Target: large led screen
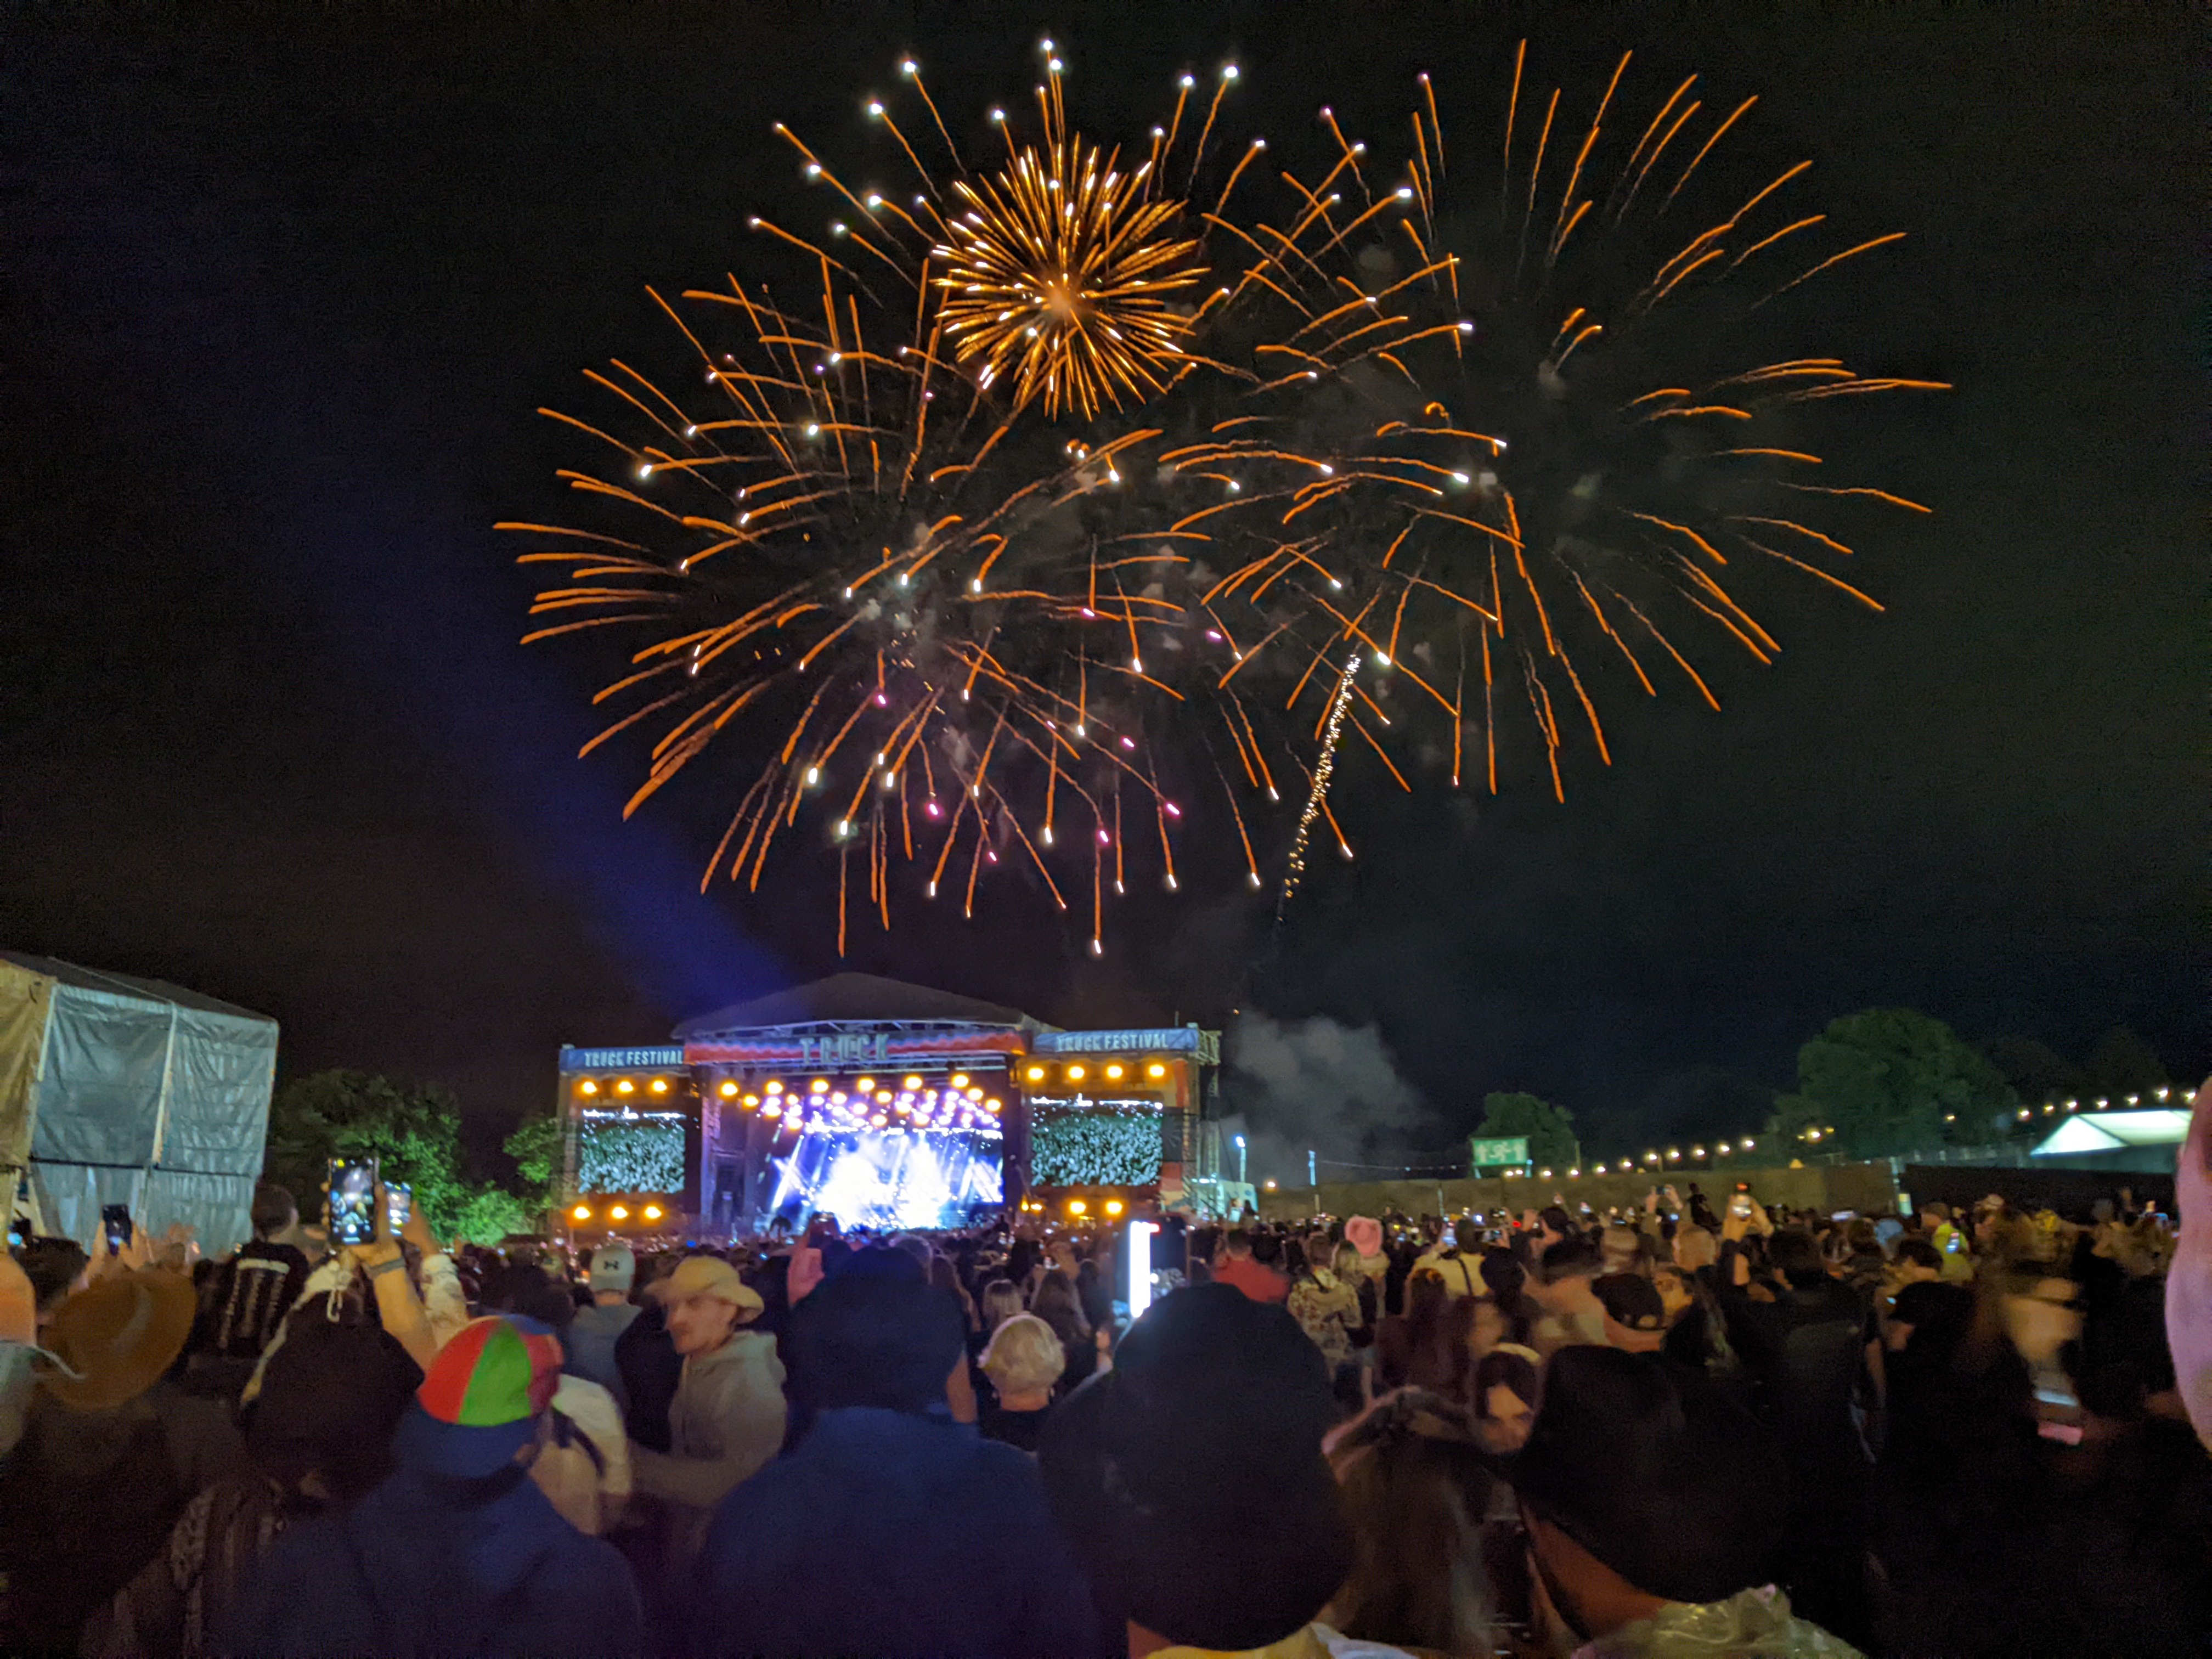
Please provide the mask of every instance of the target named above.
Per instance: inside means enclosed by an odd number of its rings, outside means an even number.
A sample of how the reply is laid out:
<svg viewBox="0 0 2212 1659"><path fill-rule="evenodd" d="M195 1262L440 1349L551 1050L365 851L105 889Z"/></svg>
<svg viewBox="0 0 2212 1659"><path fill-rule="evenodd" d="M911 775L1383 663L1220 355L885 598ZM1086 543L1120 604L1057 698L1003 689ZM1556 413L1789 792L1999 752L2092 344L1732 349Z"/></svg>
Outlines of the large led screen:
<svg viewBox="0 0 2212 1659"><path fill-rule="evenodd" d="M1146 1101L1071 1101L1031 1100L1030 1165L1032 1183L1040 1187L1091 1185L1149 1185L1158 1182L1163 1156L1162 1109L1158 1103Z"/></svg>
<svg viewBox="0 0 2212 1659"><path fill-rule="evenodd" d="M578 1149L578 1185L586 1193L675 1193L685 1188L687 1180L684 1116L677 1113L631 1114L585 1111L580 1126Z"/></svg>
<svg viewBox="0 0 2212 1659"><path fill-rule="evenodd" d="M842 1228L931 1230L964 1227L1003 1203L1003 1139L996 1131L896 1131L808 1129L788 1155L775 1158L777 1181L770 1211L796 1224L817 1212L834 1215Z"/></svg>

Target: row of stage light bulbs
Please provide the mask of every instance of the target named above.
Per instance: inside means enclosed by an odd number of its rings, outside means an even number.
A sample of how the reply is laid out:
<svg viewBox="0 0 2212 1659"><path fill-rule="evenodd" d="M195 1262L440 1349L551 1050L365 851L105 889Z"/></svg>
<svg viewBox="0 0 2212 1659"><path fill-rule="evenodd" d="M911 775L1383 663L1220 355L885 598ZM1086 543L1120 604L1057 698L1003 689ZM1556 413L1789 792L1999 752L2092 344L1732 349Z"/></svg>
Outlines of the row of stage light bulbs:
<svg viewBox="0 0 2212 1659"><path fill-rule="evenodd" d="M804 1093L787 1088L780 1079L769 1079L761 1094L744 1093L735 1080L725 1080L717 1089L722 1098L737 1100L744 1109L757 1109L764 1119L786 1121L802 1127L815 1122L843 1128L893 1127L918 1130L994 1127L1003 1105L963 1073L953 1073L945 1090L925 1089L922 1077L909 1073L895 1091L870 1076L858 1077L851 1092L835 1088L826 1078L815 1078Z"/></svg>
<svg viewBox="0 0 2212 1659"><path fill-rule="evenodd" d="M612 1085L613 1091L618 1096L627 1097L635 1093L636 1085L633 1079L623 1077ZM658 1097L665 1097L671 1091L670 1080L664 1077L656 1077L649 1080L648 1088L650 1093ZM578 1091L587 1097L596 1096L601 1090L597 1079L586 1077L577 1084Z"/></svg>
<svg viewBox="0 0 2212 1659"><path fill-rule="evenodd" d="M720 1085L718 1092L724 1099L741 1099L748 1109L763 1103L759 1096L743 1095L738 1083L726 1079ZM954 1090L965 1091L970 1099L981 1099L981 1091L972 1086L966 1074L955 1074L950 1082ZM1099 1067L1103 1079L1117 1083L1124 1079L1127 1069L1117 1061ZM1068 1083L1081 1083L1087 1079L1085 1066L1076 1063L1066 1066L1063 1075ZM628 1098L637 1091L635 1080L624 1076L611 1085L616 1095ZM646 1085L652 1095L665 1097L672 1091L669 1079L656 1076ZM1025 1070L1028 1082L1044 1082L1049 1075L1047 1066L1034 1063ZM578 1091L588 1097L600 1093L599 1080L586 1077L577 1085ZM1166 1078L1168 1067L1155 1060L1144 1068L1146 1078L1155 1081ZM856 1088L863 1096L876 1092L876 1080L869 1076L857 1079ZM915 1074L902 1079L902 1089L909 1093L921 1090L924 1079ZM781 1081L771 1079L765 1091L771 1096L784 1092ZM817 1079L810 1091L819 1094L826 1089L826 1080ZM990 1110L999 1110L999 1102L989 1102Z"/></svg>
<svg viewBox="0 0 2212 1659"><path fill-rule="evenodd" d="M1123 1080L1127 1069L1121 1063L1108 1063L1100 1068L1103 1078L1111 1083ZM1080 1084L1087 1079L1087 1070L1082 1063L1066 1065L1064 1071L1065 1080L1072 1084ZM1033 1084L1046 1081L1048 1075L1048 1066L1034 1063L1026 1069L1026 1080ZM1153 1061L1146 1067L1146 1074L1149 1079L1156 1081L1166 1078L1168 1067L1163 1062Z"/></svg>

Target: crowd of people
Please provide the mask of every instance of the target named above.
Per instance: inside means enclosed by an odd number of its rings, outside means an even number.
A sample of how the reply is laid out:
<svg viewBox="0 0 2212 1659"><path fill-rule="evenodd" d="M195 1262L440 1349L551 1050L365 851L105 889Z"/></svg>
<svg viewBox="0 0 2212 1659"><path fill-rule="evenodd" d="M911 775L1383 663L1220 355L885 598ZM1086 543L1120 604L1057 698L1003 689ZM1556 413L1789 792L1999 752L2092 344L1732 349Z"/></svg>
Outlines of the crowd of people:
<svg viewBox="0 0 2212 1659"><path fill-rule="evenodd" d="M257 1192L249 1244L204 1261L179 1231L89 1256L69 1240L30 1239L0 1264L0 1650L91 1656L1576 1656L2203 1654L2212 1625L2212 1418L2191 1426L2208 1308L2168 1325L2165 1283L2205 1285L2212 1128L2203 1106L2181 1177L2185 1231L2122 1193L2079 1217L2023 1212L1994 1196L1971 1211L1833 1218L1765 1208L1754 1194L1656 1188L1633 1211L1316 1218L1301 1225L1164 1224L1145 1262L1116 1260L1128 1235L1011 1224L951 1233L848 1237L819 1216L800 1234L720 1247L444 1249L415 1214L367 1244L331 1247L280 1187ZM1127 1318L1133 1271L1152 1305Z"/></svg>

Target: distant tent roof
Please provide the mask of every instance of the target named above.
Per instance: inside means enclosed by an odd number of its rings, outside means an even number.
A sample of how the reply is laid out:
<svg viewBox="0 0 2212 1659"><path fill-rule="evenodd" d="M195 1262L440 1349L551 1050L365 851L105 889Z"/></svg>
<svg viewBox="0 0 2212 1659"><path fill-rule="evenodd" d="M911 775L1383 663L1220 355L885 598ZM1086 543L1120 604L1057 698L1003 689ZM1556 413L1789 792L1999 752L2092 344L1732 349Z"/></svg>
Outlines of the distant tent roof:
<svg viewBox="0 0 2212 1659"><path fill-rule="evenodd" d="M148 1000L251 1020L269 1021L269 1017L167 982L86 968L80 965L15 951L0 950L0 957L27 970L79 989L143 998Z"/></svg>
<svg viewBox="0 0 2212 1659"><path fill-rule="evenodd" d="M2191 1115L2187 1109L2156 1109L2084 1114L2068 1119L2032 1150L2032 1157L2097 1152L2120 1147L2177 1146L2186 1140Z"/></svg>
<svg viewBox="0 0 2212 1659"><path fill-rule="evenodd" d="M672 1036L682 1042L726 1031L824 1024L958 1024L1027 1030L1048 1029L1023 1012L924 987L861 973L845 973L722 1008L678 1024Z"/></svg>

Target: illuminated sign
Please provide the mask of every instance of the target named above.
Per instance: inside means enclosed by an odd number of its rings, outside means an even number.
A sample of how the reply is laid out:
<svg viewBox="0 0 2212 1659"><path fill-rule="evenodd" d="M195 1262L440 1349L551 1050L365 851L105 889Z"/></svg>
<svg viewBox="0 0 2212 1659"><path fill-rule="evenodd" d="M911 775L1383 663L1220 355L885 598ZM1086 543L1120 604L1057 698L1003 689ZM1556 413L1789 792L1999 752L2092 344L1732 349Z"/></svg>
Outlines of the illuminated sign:
<svg viewBox="0 0 2212 1659"><path fill-rule="evenodd" d="M1032 1109L1041 1111L1100 1109L1111 1111L1161 1113L1164 1109L1158 1097L1094 1097L1079 1093L1073 1097L1032 1095L1031 1099Z"/></svg>
<svg viewBox="0 0 2212 1659"><path fill-rule="evenodd" d="M1469 1138L1470 1164L1475 1168L1524 1165L1529 1162L1528 1142L1525 1137L1486 1139Z"/></svg>
<svg viewBox="0 0 2212 1659"><path fill-rule="evenodd" d="M560 1068L564 1073L579 1070L679 1067L684 1064L684 1052L681 1046L634 1048L582 1048L563 1045L560 1054Z"/></svg>
<svg viewBox="0 0 2212 1659"><path fill-rule="evenodd" d="M799 1039L800 1063L823 1065L884 1063L891 1053L890 1034L887 1031L842 1033Z"/></svg>
<svg viewBox="0 0 2212 1659"><path fill-rule="evenodd" d="M1031 1042L1033 1054L1079 1054L1151 1052L1187 1053L1199 1056L1202 1063L1218 1063L1218 1033L1204 1032L1194 1025L1163 1029L1040 1033Z"/></svg>

